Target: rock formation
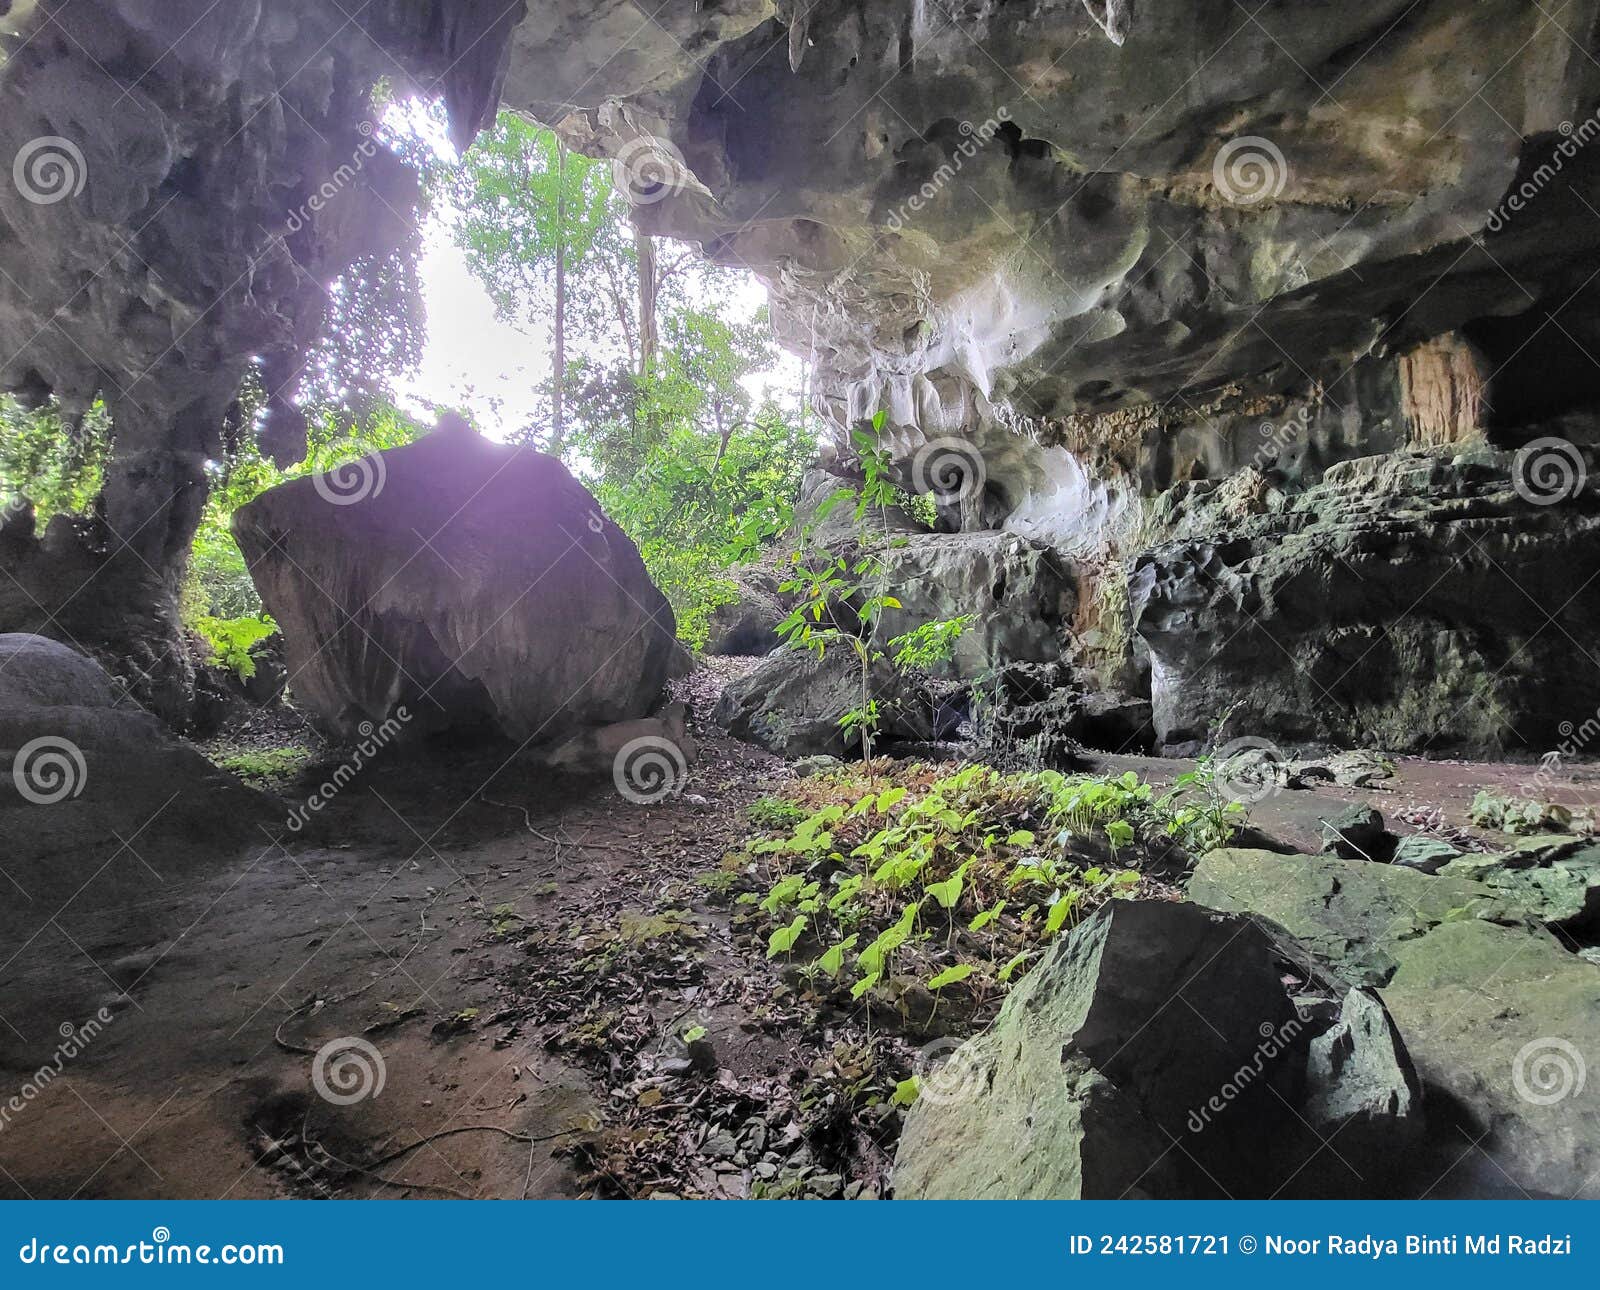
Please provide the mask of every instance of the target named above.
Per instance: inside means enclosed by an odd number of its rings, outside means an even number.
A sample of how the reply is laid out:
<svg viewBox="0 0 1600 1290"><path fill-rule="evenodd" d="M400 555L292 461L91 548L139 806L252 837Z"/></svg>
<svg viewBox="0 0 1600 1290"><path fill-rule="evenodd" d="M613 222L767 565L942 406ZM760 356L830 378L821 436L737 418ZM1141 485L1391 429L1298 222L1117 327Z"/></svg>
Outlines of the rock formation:
<svg viewBox="0 0 1600 1290"><path fill-rule="evenodd" d="M217 846L256 838L255 825L273 820L277 813L266 798L247 789L169 732L155 716L142 709L94 660L58 642L35 634L0 634L0 831L5 836L6 901L20 894L46 912L55 906L42 897L47 887L59 902L115 861L136 869L145 863L135 840L152 825L165 840Z"/></svg>
<svg viewBox="0 0 1600 1290"><path fill-rule="evenodd" d="M1184 1198L1304 1195L1330 1182L1339 1194L1379 1195L1423 1127L1420 1087L1404 1046L1375 995L1336 984L1303 952L1276 940L1270 926L1190 904L1116 901L1061 939L1007 1000L992 1030L958 1048L945 1066L924 1075L896 1157L895 1186L900 1198ZM1322 1137L1333 1120L1354 1127L1331 1152Z"/></svg>
<svg viewBox="0 0 1600 1290"><path fill-rule="evenodd" d="M291 688L298 700L340 735L398 718L412 734L444 728L483 728L519 741L551 743L576 730L643 717L655 705L679 654L672 611L646 572L637 550L558 460L529 450L491 443L461 424L444 427L406 447L375 453L331 472L282 484L239 510L234 528L263 601L284 634Z"/></svg>
<svg viewBox="0 0 1600 1290"><path fill-rule="evenodd" d="M1188 743L1244 691L1242 679L1284 646L1248 715L1284 740L1379 740L1478 750L1545 739L1559 701L1543 681L1592 624L1551 579L1590 553L1597 319L1590 274L1600 266L1592 0L1553 13L1514 0L1274 4L1253 16L1177 0L1155 17L1119 0L929 6L918 0L672 3L644 22L632 2L381 0L352 17L305 0L233 5L47 0L12 15L0 143L18 181L0 193L0 384L36 401L53 392L69 412L104 394L116 420L113 462L97 521L19 543L0 600L0 623L71 636L127 658L151 698L172 701L171 595L231 401L255 357L270 400L264 440L286 462L304 451L293 378L324 313L320 285L403 230L416 190L403 165L372 143L368 91L379 78L444 99L464 145L499 101L558 127L576 148L614 158L646 231L684 238L767 281L779 339L815 363L817 399L836 429L832 465L849 471L852 429L883 411L882 439L907 487L936 495L941 528L1006 530L1056 546L1079 573L1148 552L1155 588L1120 666L1148 669L1162 737ZM1148 515L1150 499L1198 480L1221 485L1244 507L1283 497L1259 522L1192 533L1181 551ZM1529 472L1522 456L1450 457L1553 440L1559 455L1530 463L1569 476L1531 512L1492 485ZM1480 622L1517 604L1496 571L1505 568L1557 622L1485 642ZM1209 640L1244 631L1207 679L1178 643L1190 618ZM1439 455L1438 470L1418 463L1330 467L1416 448ZM1389 524L1360 506L1369 485L1405 520ZM1352 693L1392 660L1392 693ZM1410 701L1395 696L1430 670L1439 674Z"/></svg>
<svg viewBox="0 0 1600 1290"><path fill-rule="evenodd" d="M1221 909L1259 913L1279 924L1346 976L1377 989L1415 1061L1429 1104L1451 1108L1473 1149L1463 1154L1461 1137L1437 1166L1434 1195L1493 1194L1600 1198L1600 1091L1584 1072L1600 1023L1600 972L1536 923L1511 892L1458 877L1429 875L1366 861L1225 849L1204 858L1189 883L1189 897Z"/></svg>

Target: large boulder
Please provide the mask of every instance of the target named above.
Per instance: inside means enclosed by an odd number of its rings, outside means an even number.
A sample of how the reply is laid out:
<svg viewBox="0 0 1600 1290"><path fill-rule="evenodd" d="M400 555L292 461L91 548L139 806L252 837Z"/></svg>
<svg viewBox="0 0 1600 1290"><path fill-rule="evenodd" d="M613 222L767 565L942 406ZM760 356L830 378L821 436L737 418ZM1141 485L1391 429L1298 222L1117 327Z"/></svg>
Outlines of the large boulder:
<svg viewBox="0 0 1600 1290"><path fill-rule="evenodd" d="M1457 1106L1464 1122L1446 1158L1451 1164L1435 1195L1490 1193L1600 1199L1600 981L1600 968L1547 939L1483 921L1445 923L1423 937L1394 945L1397 970L1381 994L1405 1037L1426 1088Z"/></svg>
<svg viewBox="0 0 1600 1290"><path fill-rule="evenodd" d="M1293 933L1308 949L1337 958L1342 971L1376 985L1406 1044L1427 1092L1459 1122L1438 1144L1428 1193L1435 1196L1514 1194L1600 1197L1600 1086L1588 1078L1588 1067L1600 1058L1600 970L1566 947L1493 888L1464 877L1436 876L1366 861L1233 850L1214 852L1203 859L1188 885L1191 897L1222 907L1266 915Z"/></svg>
<svg viewBox="0 0 1600 1290"><path fill-rule="evenodd" d="M519 741L551 742L584 727L612 724L648 714L680 656L672 611L631 542L557 459L526 449L491 443L463 427L451 427L335 470L274 488L238 511L233 526L263 601L283 632L293 695L332 731L345 736L397 716L413 731L453 727L487 727Z"/></svg>
<svg viewBox="0 0 1600 1290"><path fill-rule="evenodd" d="M863 707L862 672L858 655L847 644L834 643L820 660L805 650L777 648L753 670L724 687L713 712L713 721L730 733L781 756L793 758L822 754L842 756L859 743L840 726L842 717ZM947 704L933 688L878 659L867 672L867 698L878 703L877 746L939 739L955 732L961 713Z"/></svg>
<svg viewBox="0 0 1600 1290"><path fill-rule="evenodd" d="M902 1198L1121 1199L1326 1193L1351 1195L1379 1193L1401 1148L1421 1130L1419 1087L1404 1049L1375 996L1336 984L1257 920L1174 902L1114 901L1062 939L1009 997L992 1029L958 1049L948 1064L926 1077L905 1125L895 1166L896 1194ZM1360 1122L1349 1143L1330 1149L1323 1140L1335 1116Z"/></svg>
<svg viewBox="0 0 1600 1290"><path fill-rule="evenodd" d="M780 587L782 580L772 570L758 566L734 569L729 576L735 588L732 597L712 610L704 653L711 655L740 656L758 656L767 654L780 643L776 627L788 613Z"/></svg>

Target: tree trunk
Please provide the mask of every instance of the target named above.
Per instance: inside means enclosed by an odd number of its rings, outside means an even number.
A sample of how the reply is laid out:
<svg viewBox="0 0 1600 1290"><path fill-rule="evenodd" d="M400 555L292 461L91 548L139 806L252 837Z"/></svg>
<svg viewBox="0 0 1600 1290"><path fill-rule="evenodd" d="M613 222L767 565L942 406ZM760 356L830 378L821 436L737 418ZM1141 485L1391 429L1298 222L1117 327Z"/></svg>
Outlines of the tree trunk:
<svg viewBox="0 0 1600 1290"><path fill-rule="evenodd" d="M647 375L653 368L659 342L657 326L657 305L658 283L656 253L653 238L635 225L634 234L638 272L640 355L640 375Z"/></svg>
<svg viewBox="0 0 1600 1290"><path fill-rule="evenodd" d="M549 454L560 457L564 444L565 329L566 291L565 200L565 145L558 137L556 142L558 159L555 276L555 295L552 376L553 382L552 427Z"/></svg>

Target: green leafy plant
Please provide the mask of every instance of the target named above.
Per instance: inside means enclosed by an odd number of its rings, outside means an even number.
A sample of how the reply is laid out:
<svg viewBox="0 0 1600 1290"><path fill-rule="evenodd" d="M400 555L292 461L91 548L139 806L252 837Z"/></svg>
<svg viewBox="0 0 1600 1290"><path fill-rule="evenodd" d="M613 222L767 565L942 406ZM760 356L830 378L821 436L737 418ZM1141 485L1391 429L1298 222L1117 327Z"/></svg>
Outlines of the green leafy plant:
<svg viewBox="0 0 1600 1290"><path fill-rule="evenodd" d="M270 616L260 615L229 619L201 616L193 621L192 628L204 639L217 663L232 670L241 680L249 680L256 675L256 664L251 652L254 647L277 631L277 625Z"/></svg>

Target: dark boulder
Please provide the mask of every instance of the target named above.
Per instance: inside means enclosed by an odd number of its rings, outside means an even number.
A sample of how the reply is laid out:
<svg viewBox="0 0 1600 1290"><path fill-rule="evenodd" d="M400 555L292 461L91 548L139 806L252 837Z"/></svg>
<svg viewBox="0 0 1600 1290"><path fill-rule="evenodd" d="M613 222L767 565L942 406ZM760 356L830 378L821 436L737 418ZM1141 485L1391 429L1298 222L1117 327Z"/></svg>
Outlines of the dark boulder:
<svg viewBox="0 0 1600 1290"><path fill-rule="evenodd" d="M347 736L405 711L409 731L482 726L514 739L548 743L584 727L612 724L648 714L680 656L673 612L646 572L637 549L558 460L526 449L492 443L463 428L449 428L318 476L296 480L265 493L236 513L234 528L263 601L283 632L292 693L332 731Z"/></svg>
<svg viewBox="0 0 1600 1290"><path fill-rule="evenodd" d="M781 580L773 571L759 567L734 569L729 576L737 588L734 598L716 607L710 615L709 631L704 650L705 654L723 656L758 656L767 654L780 644L776 628L788 612L780 590Z"/></svg>
<svg viewBox="0 0 1600 1290"><path fill-rule="evenodd" d="M992 1030L960 1047L946 1065L928 1076L906 1122L894 1170L900 1198L1092 1198L1382 1194L1402 1146L1421 1131L1420 1088L1405 1051L1375 995L1337 982L1265 923L1184 903L1114 900L1056 945L1007 1000ZM1338 1116L1360 1122L1348 1145L1330 1151L1316 1127Z"/></svg>
<svg viewBox="0 0 1600 1290"><path fill-rule="evenodd" d="M91 869L136 852L124 842L144 833L216 847L255 834L255 826L276 816L268 799L241 786L131 699L97 662L60 643L35 634L0 634L0 834L5 840L3 865L35 895L72 875L92 860ZM59 873L44 875L39 886L17 862L57 856Z"/></svg>
<svg viewBox="0 0 1600 1290"><path fill-rule="evenodd" d="M799 649L779 648L757 667L724 688L713 712L713 721L733 735L790 758L822 754L841 756L860 745L854 734L848 737L839 722L848 713L863 707L862 675L859 657L849 645L835 642L821 659ZM925 682L897 670L882 659L875 661L867 674L868 698L877 702L879 721L873 745L889 751L896 743L923 743L953 735L963 713Z"/></svg>

